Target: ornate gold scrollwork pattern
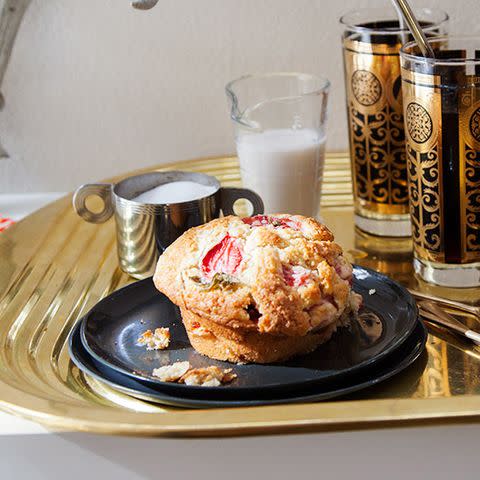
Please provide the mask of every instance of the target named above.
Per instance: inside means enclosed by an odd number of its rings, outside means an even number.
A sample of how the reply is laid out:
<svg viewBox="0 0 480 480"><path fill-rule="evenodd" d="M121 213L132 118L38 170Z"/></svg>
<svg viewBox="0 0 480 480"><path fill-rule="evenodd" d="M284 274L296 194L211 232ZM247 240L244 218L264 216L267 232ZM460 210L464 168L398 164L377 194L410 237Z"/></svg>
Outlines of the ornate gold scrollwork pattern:
<svg viewBox="0 0 480 480"><path fill-rule="evenodd" d="M355 42L345 41L345 61L347 84L347 100L349 120L354 192L357 204L366 209L381 214L408 214L408 194L405 143L401 94L401 86L398 54L392 54L392 47L379 44L371 45L372 53L365 52L365 46Z"/></svg>
<svg viewBox="0 0 480 480"><path fill-rule="evenodd" d="M470 132L473 138L478 142L480 142L480 107L474 111L470 118L469 125Z"/></svg>
<svg viewBox="0 0 480 480"><path fill-rule="evenodd" d="M440 92L434 89L433 80L430 86L416 86L411 79L406 80L409 75L403 75L403 92L405 115L406 144L408 170L411 220L415 251L417 255L426 260L440 262L444 261L443 241L442 200L442 177L441 157L442 151L440 129Z"/></svg>
<svg viewBox="0 0 480 480"><path fill-rule="evenodd" d="M380 100L382 93L382 86L380 81L375 74L367 70L357 70L353 73L351 81L353 94L356 100L363 106L372 106Z"/></svg>
<svg viewBox="0 0 480 480"><path fill-rule="evenodd" d="M414 102L410 102L406 108L406 123L409 134L413 141L420 144L427 142L431 137L433 130L433 123L431 117L426 109L418 103Z"/></svg>
<svg viewBox="0 0 480 480"><path fill-rule="evenodd" d="M403 70L403 92L404 96L411 217L415 249L418 256L425 260L444 263L449 261L444 249L445 235L452 235L454 228L459 238L456 262L467 263L480 261L480 88L462 88L458 85L458 158L452 159L458 163L459 174L457 178L444 178L442 171L444 162L453 160L444 158L445 152L442 146L442 103L439 77L417 74ZM445 230L446 200L447 190L449 195L459 195L459 211L453 213L454 223L450 219L449 231ZM465 85L473 85L478 82L478 77L464 77Z"/></svg>
<svg viewBox="0 0 480 480"><path fill-rule="evenodd" d="M480 260L480 152L467 147L465 155L465 179L466 183L465 192L465 219L466 253L468 254L476 252L476 259Z"/></svg>
<svg viewBox="0 0 480 480"><path fill-rule="evenodd" d="M461 207L462 223L462 232L464 237L463 246L463 258L465 262L480 261L480 88L475 89L466 89L460 97L459 115L460 119L460 151L465 183L462 189ZM468 77L467 81L474 85L476 77Z"/></svg>
<svg viewBox="0 0 480 480"><path fill-rule="evenodd" d="M439 185L439 178L440 174L438 150L435 146L431 151L420 153L407 144L411 219L412 225L412 234L417 248L427 255L429 259L438 259L441 252L441 201Z"/></svg>

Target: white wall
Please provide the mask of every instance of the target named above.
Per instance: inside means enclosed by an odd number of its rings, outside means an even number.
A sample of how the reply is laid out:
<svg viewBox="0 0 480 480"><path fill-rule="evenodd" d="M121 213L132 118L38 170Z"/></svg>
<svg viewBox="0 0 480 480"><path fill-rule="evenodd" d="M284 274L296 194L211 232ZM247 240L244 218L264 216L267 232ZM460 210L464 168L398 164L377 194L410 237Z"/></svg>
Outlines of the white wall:
<svg viewBox="0 0 480 480"><path fill-rule="evenodd" d="M345 149L347 144L338 17L347 10L364 6L383 6L387 0L161 0L153 10L143 12L132 9L127 0L34 0L21 27L3 87L7 107L0 114L0 137L12 159L0 162L0 191L67 191L84 182L92 181L137 168L175 160L234 151L223 88L227 81L244 73L283 70L304 71L328 76L333 84L330 107L329 149ZM444 8L452 15L450 31L480 33L480 5L478 0L430 0L429 5ZM427 5L419 0L411 0L416 6Z"/></svg>

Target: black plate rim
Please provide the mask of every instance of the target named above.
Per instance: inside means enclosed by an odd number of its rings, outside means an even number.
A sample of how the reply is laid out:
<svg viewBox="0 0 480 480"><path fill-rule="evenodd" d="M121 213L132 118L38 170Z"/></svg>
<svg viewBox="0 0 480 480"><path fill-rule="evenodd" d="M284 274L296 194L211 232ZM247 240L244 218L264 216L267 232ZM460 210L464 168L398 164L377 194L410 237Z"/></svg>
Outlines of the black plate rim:
<svg viewBox="0 0 480 480"><path fill-rule="evenodd" d="M415 328L418 321L417 307L415 301L406 288L383 274L362 266L354 265L354 269L366 271L369 276L373 276L378 281L388 283L391 289L400 291L398 295L404 300L408 310L407 318L410 322L401 334L386 348L372 357L356 365L346 368L331 377L320 378L305 380L298 384L294 383L289 386L294 389L304 388L310 386L357 373L384 359L402 345ZM146 382L157 386L161 386L167 389L179 391L184 390L192 390L205 391L202 386L189 386L181 384L173 384L165 382L130 371L119 365L112 363L97 353L90 345L86 334L87 323L91 315L97 307L101 306L103 302L112 301L116 296L123 295L126 290L146 284L152 282L151 277L123 287L101 300L81 319L81 339L84 347L95 360L122 374L126 375L138 381ZM275 390L282 388L278 383L261 387L243 386L229 386L228 391L233 394L237 392L246 392L254 388L260 388L264 391ZM209 387L209 392L224 393L225 387Z"/></svg>
<svg viewBox="0 0 480 480"><path fill-rule="evenodd" d="M80 320L73 328L69 335L68 350L72 362L83 372L119 392L139 399L157 404L175 407L201 409L212 408L246 407L316 402L329 400L350 394L374 386L391 378L405 370L415 362L424 352L428 336L427 330L422 322L417 322L414 331L410 334L418 336L417 342L401 361L385 369L376 377L367 381L351 385L328 392L323 392L318 394L300 395L295 396L293 392L291 397L279 399L245 400L221 400L187 399L172 395L167 392L158 391L153 401L153 397L130 388L120 385L112 380L105 379L98 373L93 372L90 368L78 359L74 352L75 348L74 343L75 337L79 336ZM88 356L89 355L79 337L78 341ZM120 377L125 375L116 372ZM136 379L132 379L136 382L143 383Z"/></svg>

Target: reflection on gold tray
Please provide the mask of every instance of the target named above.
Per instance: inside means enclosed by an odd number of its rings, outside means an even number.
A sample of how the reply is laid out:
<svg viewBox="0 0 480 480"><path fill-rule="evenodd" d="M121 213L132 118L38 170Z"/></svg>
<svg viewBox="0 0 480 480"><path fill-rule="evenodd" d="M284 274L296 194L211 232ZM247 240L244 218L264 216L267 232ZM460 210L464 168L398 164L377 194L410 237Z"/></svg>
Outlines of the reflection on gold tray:
<svg viewBox="0 0 480 480"><path fill-rule="evenodd" d="M65 341L74 323L102 297L133 280L117 269L113 219L102 225L88 224L75 215L71 207L71 197L67 196L35 213L0 235L0 407L4 410L41 422L54 428L95 432L149 435L230 435L330 429L398 422L480 416L480 349L438 330L431 330L425 358L396 378L367 391L336 401L312 404L198 411L161 407L128 397L81 373L69 360ZM376 238L354 231L349 162L345 154L330 154L327 159L322 214L335 233L338 240L356 263L376 269L416 289L470 303L479 302L478 290L452 290L416 283L411 268L411 246L408 240ZM184 162L161 167L202 172L217 176L225 185L239 185L238 165L234 157L223 157ZM465 317L468 322L480 329L475 318Z"/></svg>

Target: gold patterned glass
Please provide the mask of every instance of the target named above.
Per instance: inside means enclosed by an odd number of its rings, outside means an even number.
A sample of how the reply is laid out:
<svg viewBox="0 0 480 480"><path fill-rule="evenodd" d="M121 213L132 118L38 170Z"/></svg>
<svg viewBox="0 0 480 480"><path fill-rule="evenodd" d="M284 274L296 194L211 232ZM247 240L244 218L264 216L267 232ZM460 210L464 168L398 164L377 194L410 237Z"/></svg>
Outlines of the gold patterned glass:
<svg viewBox="0 0 480 480"><path fill-rule="evenodd" d="M399 53L401 46L408 38L407 30L401 29L393 9L363 9L345 15L340 19L344 28L343 43L349 137L355 207L355 221L357 226L367 232L382 236L406 237L411 235L409 216L407 178ZM444 12L422 9L416 13L427 34L436 35L445 30L448 17Z"/></svg>
<svg viewBox="0 0 480 480"><path fill-rule="evenodd" d="M480 37L444 37L429 40L435 51L435 59L426 59L420 56L417 45L413 42L406 45L401 52L402 76L412 230L414 243L414 266L416 271L424 280L441 285L457 287L480 287Z"/></svg>

